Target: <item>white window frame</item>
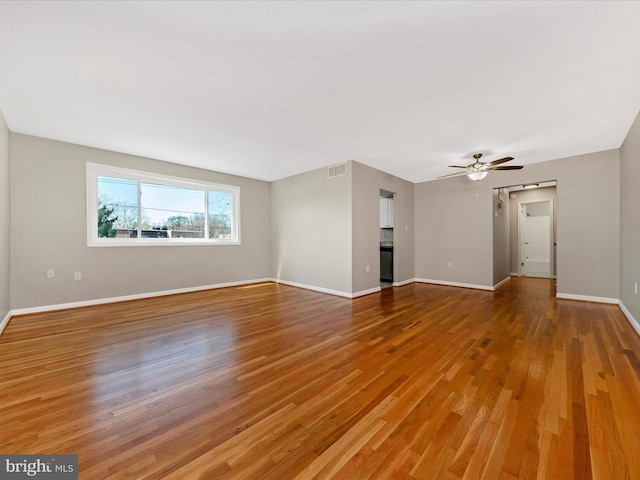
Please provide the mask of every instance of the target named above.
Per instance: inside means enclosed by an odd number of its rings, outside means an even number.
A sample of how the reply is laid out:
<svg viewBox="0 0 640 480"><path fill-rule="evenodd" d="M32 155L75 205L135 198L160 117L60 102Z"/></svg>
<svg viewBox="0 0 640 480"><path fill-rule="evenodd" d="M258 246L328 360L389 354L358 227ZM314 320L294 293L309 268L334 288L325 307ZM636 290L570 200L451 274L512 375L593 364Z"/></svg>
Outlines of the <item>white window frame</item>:
<svg viewBox="0 0 640 480"><path fill-rule="evenodd" d="M87 224L87 245L91 247L100 246L150 246L187 245L240 245L240 187L201 181L111 166L86 162L86 202ZM136 181L138 185L138 209L140 213L140 183L149 183L200 190L204 190L204 210L206 222L205 238L141 238L140 222L138 222L138 238L98 238L98 180L100 176L110 177ZM208 238L208 194L210 190L231 194L232 198L231 213L231 239Z"/></svg>

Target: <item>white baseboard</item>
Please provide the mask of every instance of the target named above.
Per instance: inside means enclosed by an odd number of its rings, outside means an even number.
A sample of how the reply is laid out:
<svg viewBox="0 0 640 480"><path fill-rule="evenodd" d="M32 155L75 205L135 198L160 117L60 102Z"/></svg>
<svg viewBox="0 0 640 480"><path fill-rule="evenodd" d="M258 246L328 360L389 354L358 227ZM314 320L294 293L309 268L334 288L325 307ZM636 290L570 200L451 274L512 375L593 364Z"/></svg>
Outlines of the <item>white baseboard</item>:
<svg viewBox="0 0 640 480"><path fill-rule="evenodd" d="M273 282L295 287L333 295L338 296L349 298L353 298L352 293L335 290L317 286L304 284L280 279L271 279Z"/></svg>
<svg viewBox="0 0 640 480"><path fill-rule="evenodd" d="M359 292L355 292L351 294L351 298L356 298L367 295L380 292L381 291L381 287L375 287L370 289L361 291Z"/></svg>
<svg viewBox="0 0 640 480"><path fill-rule="evenodd" d="M583 301L599 303L612 304L620 305L620 300L613 298L592 296L571 294L556 293L556 298L561 299L565 299Z"/></svg>
<svg viewBox="0 0 640 480"><path fill-rule="evenodd" d="M394 287L398 287L413 283L417 282L415 278L411 278L413 279L410 279L398 282L394 282L393 285Z"/></svg>
<svg viewBox="0 0 640 480"><path fill-rule="evenodd" d="M8 324L10 319L13 314L10 310L0 324L0 336L7 325Z"/></svg>
<svg viewBox="0 0 640 480"><path fill-rule="evenodd" d="M280 279L271 279L273 282L295 287L318 292L351 299L375 293L382 291L380 287L375 287L370 289L352 293L329 289L322 287L294 282L289 281Z"/></svg>
<svg viewBox="0 0 640 480"><path fill-rule="evenodd" d="M509 277L511 276L507 277L493 286L493 290L497 290L499 288L503 285L510 281L511 277Z"/></svg>
<svg viewBox="0 0 640 480"><path fill-rule="evenodd" d="M162 296L185 293L236 286L274 281L270 278L265 278L261 279L256 279L201 286L170 290L152 292L115 297L105 298L76 302L26 308L16 309L9 312L9 316L44 312L104 304L141 299Z"/></svg>
<svg viewBox="0 0 640 480"><path fill-rule="evenodd" d="M640 322L634 318L630 311L628 310L624 304L620 301L618 305L632 326L636 331L640 336Z"/></svg>
<svg viewBox="0 0 640 480"><path fill-rule="evenodd" d="M453 282L439 280L416 278L415 280L416 282L433 284L466 288L484 290L493 291L494 287L492 286L481 285Z"/></svg>

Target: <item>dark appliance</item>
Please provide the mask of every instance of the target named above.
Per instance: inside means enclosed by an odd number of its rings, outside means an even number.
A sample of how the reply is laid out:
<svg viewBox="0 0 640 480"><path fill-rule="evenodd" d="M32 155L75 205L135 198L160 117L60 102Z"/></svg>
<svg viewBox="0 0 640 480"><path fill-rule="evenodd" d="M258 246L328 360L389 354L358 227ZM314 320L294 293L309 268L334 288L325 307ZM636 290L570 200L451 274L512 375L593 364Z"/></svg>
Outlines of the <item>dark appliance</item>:
<svg viewBox="0 0 640 480"><path fill-rule="evenodd" d="M389 282L393 282L393 245L386 245L380 244L380 281Z"/></svg>

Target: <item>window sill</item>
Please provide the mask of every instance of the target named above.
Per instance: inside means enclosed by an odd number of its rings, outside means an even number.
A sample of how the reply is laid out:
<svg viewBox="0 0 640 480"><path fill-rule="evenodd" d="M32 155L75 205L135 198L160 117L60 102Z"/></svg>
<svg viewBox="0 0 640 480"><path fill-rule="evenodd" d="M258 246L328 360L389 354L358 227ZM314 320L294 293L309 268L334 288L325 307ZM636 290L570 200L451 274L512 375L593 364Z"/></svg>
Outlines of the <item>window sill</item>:
<svg viewBox="0 0 640 480"><path fill-rule="evenodd" d="M164 239L159 241L148 240L134 241L96 241L88 242L87 247L138 247L161 246L222 246L241 245L241 241L206 241L173 239L169 240Z"/></svg>

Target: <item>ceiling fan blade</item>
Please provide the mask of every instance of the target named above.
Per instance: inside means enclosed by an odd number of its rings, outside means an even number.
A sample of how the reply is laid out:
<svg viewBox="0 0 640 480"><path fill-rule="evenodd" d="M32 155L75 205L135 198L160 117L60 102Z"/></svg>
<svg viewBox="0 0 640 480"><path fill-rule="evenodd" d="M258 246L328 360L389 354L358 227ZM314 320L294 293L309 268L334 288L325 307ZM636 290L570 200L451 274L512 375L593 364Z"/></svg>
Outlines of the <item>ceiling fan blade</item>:
<svg viewBox="0 0 640 480"><path fill-rule="evenodd" d="M464 175L468 172L464 171L466 172L459 172L451 174L440 176L436 178L443 178L448 177L462 175Z"/></svg>
<svg viewBox="0 0 640 480"><path fill-rule="evenodd" d="M514 157L506 157L499 159L488 163L489 166L500 165L498 164L504 163L510 161L514 159Z"/></svg>
<svg viewBox="0 0 640 480"><path fill-rule="evenodd" d="M453 165L449 165L449 167L454 168L463 168L465 169L470 167L467 166L463 166Z"/></svg>
<svg viewBox="0 0 640 480"><path fill-rule="evenodd" d="M518 165L514 166L502 166L490 167L486 170L516 170L521 169L524 167L521 165Z"/></svg>

